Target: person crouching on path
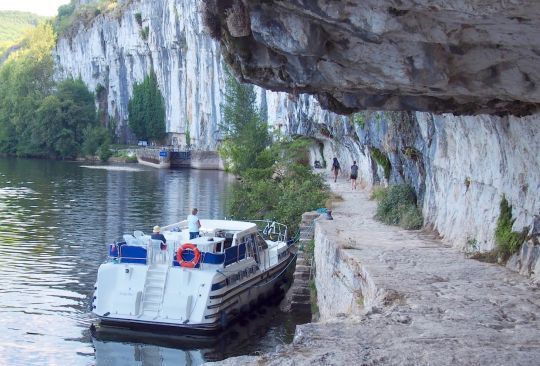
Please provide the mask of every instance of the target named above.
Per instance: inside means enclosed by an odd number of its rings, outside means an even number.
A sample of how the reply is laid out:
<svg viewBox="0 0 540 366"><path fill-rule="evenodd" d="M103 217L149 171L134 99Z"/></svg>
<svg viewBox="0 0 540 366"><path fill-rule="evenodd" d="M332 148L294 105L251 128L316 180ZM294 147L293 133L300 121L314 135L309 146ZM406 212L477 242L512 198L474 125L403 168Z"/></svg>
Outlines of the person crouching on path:
<svg viewBox="0 0 540 366"><path fill-rule="evenodd" d="M199 230L201 226L200 221L197 215L198 211L198 209L193 207L192 214L187 217L189 233L190 235L190 240L199 237Z"/></svg>
<svg viewBox="0 0 540 366"><path fill-rule="evenodd" d="M340 165L336 157L334 157L333 160L331 171L333 172L334 176L334 182L336 182L337 178L338 175L340 170L341 170Z"/></svg>
<svg viewBox="0 0 540 366"><path fill-rule="evenodd" d="M352 166L351 167L350 180L351 178L351 186L352 190L356 190L356 182L358 175L358 166L356 165L356 161L354 161Z"/></svg>

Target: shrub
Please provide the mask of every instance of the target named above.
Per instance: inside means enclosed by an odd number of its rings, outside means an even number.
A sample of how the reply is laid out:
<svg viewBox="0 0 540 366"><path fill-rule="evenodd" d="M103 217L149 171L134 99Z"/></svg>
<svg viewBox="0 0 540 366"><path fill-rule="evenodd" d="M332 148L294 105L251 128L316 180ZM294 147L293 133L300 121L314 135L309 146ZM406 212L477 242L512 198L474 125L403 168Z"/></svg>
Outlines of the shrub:
<svg viewBox="0 0 540 366"><path fill-rule="evenodd" d="M370 197L371 200L374 200L378 202L382 200L387 194L388 193L388 189L384 187L380 186L374 186L371 194Z"/></svg>
<svg viewBox="0 0 540 366"><path fill-rule="evenodd" d="M139 26L140 28L142 25L142 16L140 12L138 12L134 14L135 19L137 23Z"/></svg>
<svg viewBox="0 0 540 366"><path fill-rule="evenodd" d="M522 233L512 231L512 227L515 221L512 217L512 206L508 203L507 199L503 196L500 203L500 212L495 233L495 242L499 253L503 260L508 259L513 254L517 252L526 238L527 228L524 228Z"/></svg>
<svg viewBox="0 0 540 366"><path fill-rule="evenodd" d="M147 26L140 30L140 35L142 39L146 41L148 39L149 31L149 26Z"/></svg>
<svg viewBox="0 0 540 366"><path fill-rule="evenodd" d="M398 225L406 229L418 229L422 227L423 223L422 216L416 205L416 198L414 190L408 185L403 184L401 185L396 185L386 189L384 193L378 189L374 197L378 201L378 205L375 217L378 220L390 225Z"/></svg>
<svg viewBox="0 0 540 366"><path fill-rule="evenodd" d="M374 147L370 147L370 151L373 158L377 163L379 165L383 168L386 180L389 180L391 171L391 165L390 161L386 155L378 149Z"/></svg>

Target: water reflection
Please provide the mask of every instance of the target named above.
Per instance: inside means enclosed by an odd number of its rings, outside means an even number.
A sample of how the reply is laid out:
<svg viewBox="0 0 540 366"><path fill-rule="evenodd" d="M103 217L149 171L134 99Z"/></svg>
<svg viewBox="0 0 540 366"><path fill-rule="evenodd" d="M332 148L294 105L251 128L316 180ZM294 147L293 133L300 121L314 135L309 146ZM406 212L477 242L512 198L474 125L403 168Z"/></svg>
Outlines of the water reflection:
<svg viewBox="0 0 540 366"><path fill-rule="evenodd" d="M94 363L94 353L88 329L93 319L88 309L93 290L97 268L106 256L106 243L136 229L150 230L153 225L170 223L184 218L192 206L198 206L202 218L221 218L224 212L223 199L227 194L230 177L223 172L186 170L176 171L162 171L150 169L89 169L75 163L12 159L0 159L0 300L0 365L86 365Z"/></svg>
<svg viewBox="0 0 540 366"><path fill-rule="evenodd" d="M146 332L141 332L109 327L97 328L94 333L93 343L95 348L97 365L139 365L146 366L155 365L166 366L181 365L196 366L208 361L216 361L235 356L273 351L278 344L290 343L294 335L295 324L309 322L309 315L304 314L294 315L281 313L273 303L274 306L262 307L236 322L226 331L213 336L180 336L172 334L167 335L163 334L159 335Z"/></svg>

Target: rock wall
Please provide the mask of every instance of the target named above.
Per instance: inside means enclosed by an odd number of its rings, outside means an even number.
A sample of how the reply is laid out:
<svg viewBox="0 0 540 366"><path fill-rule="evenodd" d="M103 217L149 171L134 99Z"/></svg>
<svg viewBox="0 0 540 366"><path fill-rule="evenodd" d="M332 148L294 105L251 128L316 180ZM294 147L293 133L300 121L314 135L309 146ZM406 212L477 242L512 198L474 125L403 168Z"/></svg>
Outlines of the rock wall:
<svg viewBox="0 0 540 366"><path fill-rule="evenodd" d="M338 157L347 176L349 167L355 159L360 167L360 184L368 188L375 184L408 183L415 188L427 225L438 231L448 242L465 250L488 250L494 247L493 237L501 196L505 195L513 207L516 231L531 224L533 215L540 213L540 201L537 194L540 187L540 148L537 142L540 131L539 114L527 117L463 116L425 113L365 111L348 116L341 116L323 109L315 98L305 94L262 91L258 89L259 100L267 111L269 123L284 134L309 136L315 140L311 150L311 160L329 164L333 157ZM202 18L197 2L185 0L123 1L122 12L100 14L89 25L80 25L67 37L60 38L56 50L58 78L81 77L91 90L99 90L101 101L110 115L116 118L119 130L127 138L127 106L134 83L141 82L153 67L165 99L167 130L179 145L188 130L192 141L198 150L215 150L219 142L220 107L223 82L221 46L203 31ZM392 168L388 172L371 157L375 148L388 157ZM202 154L199 162L200 168L220 167L218 159ZM461 2L457 5L437 5L441 15L443 7L464 6ZM307 9L321 9L322 0ZM298 1L293 1L294 14L298 15ZM531 6L531 18L535 13L536 3ZM148 27L147 39L140 33ZM501 12L489 12L494 16ZM413 19L419 21L418 13ZM140 13L141 25L137 20Z"/></svg>
<svg viewBox="0 0 540 366"><path fill-rule="evenodd" d="M275 90L314 94L326 108L342 113L367 109L384 110L411 110L468 114L506 114L525 115L536 111L540 105L540 52L540 39L534 36L540 25L540 2L533 0L497 1L469 0L465 1L401 0L353 0L347 1L315 0L206 0L205 21L211 34L222 43L225 59L244 80Z"/></svg>
<svg viewBox="0 0 540 366"><path fill-rule="evenodd" d="M184 134L189 131L192 143L200 149L215 149L219 136L218 126L220 119L219 107L221 102L222 72L220 46L203 33L198 8L198 2L187 0L159 0L134 2L124 0L121 11L101 14L95 17L90 24L81 24L69 34L59 39L55 52L58 67L57 74L59 78L80 77L88 86L90 90L96 90L103 94L109 115L114 117L118 124L118 130L124 141L130 136L127 127L128 112L127 108L134 84L141 81L153 69L157 76L159 86L164 96L166 109L166 129L176 140L177 145L185 143Z"/></svg>

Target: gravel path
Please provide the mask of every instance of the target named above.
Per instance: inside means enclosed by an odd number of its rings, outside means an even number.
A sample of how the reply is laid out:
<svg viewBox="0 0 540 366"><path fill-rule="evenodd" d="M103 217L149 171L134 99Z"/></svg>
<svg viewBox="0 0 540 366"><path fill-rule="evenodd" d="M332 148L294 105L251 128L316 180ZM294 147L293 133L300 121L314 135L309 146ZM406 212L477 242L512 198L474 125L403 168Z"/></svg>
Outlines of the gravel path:
<svg viewBox="0 0 540 366"><path fill-rule="evenodd" d="M540 288L529 280L498 265L482 263L471 259L426 233L419 231L409 231L385 225L373 220L375 205L364 191L351 192L350 185L342 178L336 183L330 182L332 190L344 199L334 207L334 221L320 221L316 230L317 246L321 240L333 244L341 261L351 263L350 267L363 279L365 308L358 314L345 314L338 312L332 317L332 294L318 293L326 298L321 310L326 321L299 326L293 344L281 347L274 353L256 357L247 357L225 360L222 365L488 365L540 365Z"/></svg>

